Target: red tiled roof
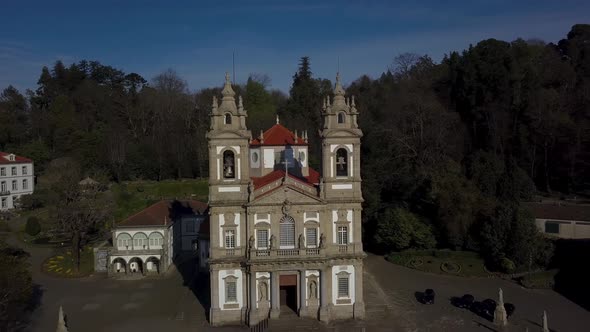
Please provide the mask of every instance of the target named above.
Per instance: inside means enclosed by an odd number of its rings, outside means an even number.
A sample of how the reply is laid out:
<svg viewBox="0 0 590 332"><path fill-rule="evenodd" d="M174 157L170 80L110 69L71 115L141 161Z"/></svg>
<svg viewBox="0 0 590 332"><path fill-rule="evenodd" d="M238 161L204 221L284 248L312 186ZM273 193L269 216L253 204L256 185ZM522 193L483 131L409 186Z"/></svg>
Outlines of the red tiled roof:
<svg viewBox="0 0 590 332"><path fill-rule="evenodd" d="M14 161L10 161L8 155L9 157L10 153L2 152L0 150L0 164L12 164L25 163L29 163L33 162L32 160L27 158L15 155L15 159Z"/></svg>
<svg viewBox="0 0 590 332"><path fill-rule="evenodd" d="M574 204L541 203L527 202L528 203L523 203L533 214L536 219L551 219L562 220L585 221L590 221L590 205Z"/></svg>
<svg viewBox="0 0 590 332"><path fill-rule="evenodd" d="M280 179L285 176L284 170L276 170L266 175L261 177L252 177L253 183L255 189L259 188L275 181L276 180ZM289 173L289 177L309 185L315 185L319 183L319 179L320 177L318 172L310 168L309 171L309 176L299 177Z"/></svg>
<svg viewBox="0 0 590 332"><path fill-rule="evenodd" d="M171 225L174 219L180 215L189 214L204 214L208 207L206 203L194 200L186 200L182 201L174 200L162 200L133 215L121 222L118 226L127 226L131 227L146 226L167 226Z"/></svg>
<svg viewBox="0 0 590 332"><path fill-rule="evenodd" d="M273 146L294 145L307 145L304 140L299 136L296 142L294 138L294 133L285 127L280 124L276 124L263 133L264 143L260 142L259 138L252 140L251 145L269 145Z"/></svg>

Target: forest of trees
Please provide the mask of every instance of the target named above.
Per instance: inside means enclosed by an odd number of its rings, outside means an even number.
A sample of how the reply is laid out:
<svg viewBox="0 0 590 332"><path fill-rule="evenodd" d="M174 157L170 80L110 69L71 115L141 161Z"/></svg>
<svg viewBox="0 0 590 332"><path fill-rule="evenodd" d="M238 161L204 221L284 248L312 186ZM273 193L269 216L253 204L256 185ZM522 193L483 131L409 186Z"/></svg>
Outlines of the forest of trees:
<svg viewBox="0 0 590 332"><path fill-rule="evenodd" d="M546 265L551 255L551 245L537 234L531 217L519 204L536 193L567 195L588 195L590 180L590 25L576 25L558 45L537 40L505 42L493 39L484 40L462 52L451 52L438 64L426 55L403 54L396 57L389 68L377 80L364 75L347 86L347 95L355 95L360 115L359 123L363 131L362 170L365 205L365 242L368 247L384 250L437 247L475 250L499 265L504 257L518 266ZM0 97L0 150L13 152L34 159L37 173L42 172L50 160L63 157L75 158L84 174L105 177L112 181L207 177L207 144L205 139L212 96L220 92L219 86L191 93L182 77L171 69L148 81L137 73L129 73L92 61L80 61L67 67L59 61L51 69L43 67L36 91L27 91L24 95L12 87L5 88ZM269 76L252 73L246 83L234 87L248 111L248 125L254 136L274 123L275 113L291 129L307 129L310 134L311 164L318 167L320 144L317 133L321 125L321 100L333 90L331 80L313 77L310 58L302 57L288 96L277 90L269 90Z"/></svg>

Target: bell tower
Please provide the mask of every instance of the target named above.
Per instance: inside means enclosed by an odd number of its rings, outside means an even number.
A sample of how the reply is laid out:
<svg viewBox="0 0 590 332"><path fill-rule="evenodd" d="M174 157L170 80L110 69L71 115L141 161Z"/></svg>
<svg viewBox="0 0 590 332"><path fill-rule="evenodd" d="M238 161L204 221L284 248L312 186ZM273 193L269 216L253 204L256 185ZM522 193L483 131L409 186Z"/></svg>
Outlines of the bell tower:
<svg viewBox="0 0 590 332"><path fill-rule="evenodd" d="M209 154L209 201L213 206L218 202L236 204L247 201L248 194L247 189L250 178L249 171L249 143L251 139L251 133L246 127L247 111L244 109L241 96L238 99L238 106L234 98L235 94L232 88L229 74L226 73L224 86L222 90L222 97L220 106L216 97L213 98L210 115L211 124L207 135Z"/></svg>
<svg viewBox="0 0 590 332"><path fill-rule="evenodd" d="M324 182L324 198L328 200L341 198L347 200L358 200L362 202L360 165L360 148L362 132L358 127L357 119L358 113L353 95L351 99L345 97L345 92L340 82L340 76L338 72L336 79L333 102L330 104L330 96L325 99L322 111L323 128L321 132L322 148L322 175Z"/></svg>

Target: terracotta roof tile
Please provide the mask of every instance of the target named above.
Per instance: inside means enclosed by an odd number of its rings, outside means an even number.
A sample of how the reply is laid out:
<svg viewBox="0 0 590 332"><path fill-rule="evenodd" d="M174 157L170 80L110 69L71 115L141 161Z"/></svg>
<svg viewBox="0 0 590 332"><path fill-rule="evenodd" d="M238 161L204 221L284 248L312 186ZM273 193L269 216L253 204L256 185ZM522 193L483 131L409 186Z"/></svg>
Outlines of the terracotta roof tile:
<svg viewBox="0 0 590 332"><path fill-rule="evenodd" d="M255 189L262 187L279 179L285 176L284 170L276 170L266 175L261 177L252 177L253 183ZM320 177L318 172L310 168L309 171L309 176L299 177L289 173L289 177L311 186L313 186L319 183L319 177Z"/></svg>
<svg viewBox="0 0 590 332"><path fill-rule="evenodd" d="M174 219L180 215L189 214L204 214L209 206L206 203L194 200L186 200L182 201L174 200L162 200L131 216L121 222L118 226L127 227L152 226L167 226L171 225Z"/></svg>
<svg viewBox="0 0 590 332"><path fill-rule="evenodd" d="M255 146L258 145L278 146L291 145L307 145L304 140L300 137L298 137L296 142L294 138L294 133L282 125L280 124L276 124L263 133L264 143L261 143L259 138L252 140L251 145Z"/></svg>
<svg viewBox="0 0 590 332"><path fill-rule="evenodd" d="M550 219L563 220L586 221L590 221L590 205L574 204L541 203L527 202L528 203L523 203L533 214L536 219Z"/></svg>
<svg viewBox="0 0 590 332"><path fill-rule="evenodd" d="M13 164L26 163L30 163L34 162L30 159L20 156L15 155L15 160L13 161L8 160L10 153L2 152L0 150L0 164Z"/></svg>

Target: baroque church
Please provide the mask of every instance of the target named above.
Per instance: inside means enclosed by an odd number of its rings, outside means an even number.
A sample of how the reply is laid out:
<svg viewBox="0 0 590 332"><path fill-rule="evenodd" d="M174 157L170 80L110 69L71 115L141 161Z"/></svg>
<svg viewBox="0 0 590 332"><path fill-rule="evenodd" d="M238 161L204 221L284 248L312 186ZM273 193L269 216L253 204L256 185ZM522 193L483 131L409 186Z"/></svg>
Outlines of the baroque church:
<svg viewBox="0 0 590 332"><path fill-rule="evenodd" d="M364 318L363 281L363 250L361 238L361 224L362 202L360 167L360 141L362 133L357 124L358 113L354 99L347 99L337 75L333 100L325 99L322 111L323 125L320 136L322 149L321 173L309 167L308 132L292 132L277 121L273 127L253 138L246 125L247 112L240 96L237 102L227 73L221 103L214 97L210 117L211 125L207 134L209 153L210 272L211 294L210 323L214 325L243 323L253 325L266 318L276 319L292 310L301 317L311 317L326 322L337 319Z"/></svg>

